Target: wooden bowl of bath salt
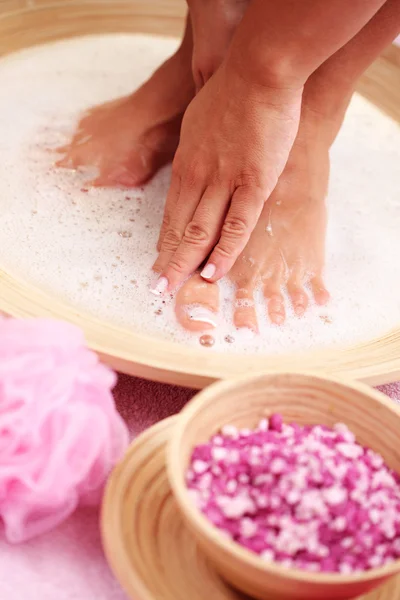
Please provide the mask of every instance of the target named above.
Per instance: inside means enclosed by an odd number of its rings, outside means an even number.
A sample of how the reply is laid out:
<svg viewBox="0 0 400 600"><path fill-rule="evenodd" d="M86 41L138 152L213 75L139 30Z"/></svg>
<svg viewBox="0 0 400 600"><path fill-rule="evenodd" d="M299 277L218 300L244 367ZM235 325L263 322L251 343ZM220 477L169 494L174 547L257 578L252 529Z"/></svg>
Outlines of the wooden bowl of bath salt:
<svg viewBox="0 0 400 600"><path fill-rule="evenodd" d="M226 345L219 350L201 347L197 339L195 345L187 346L172 340L167 336L150 335L136 327L124 326L89 309L83 309L66 294L55 291L38 277L27 261L9 266L2 254L0 258L0 313L20 318L41 317L63 319L80 327L84 332L88 344L106 362L119 371L146 378L200 389L216 380L243 374L258 373L266 370L295 368L344 375L376 385L400 380L400 325L362 343L283 354L244 353L226 353ZM0 3L0 60L14 52L49 42L93 34L116 33L138 33L179 38L184 28L186 3L182 0L3 0ZM398 84L400 68L400 49L392 46L379 58L360 81L358 91L392 119L400 122L400 89ZM95 275L83 261L70 267L62 262L69 253L68 246L51 248L53 257L60 250L60 269L64 268L68 275L67 279L79 282L77 273L82 269L85 273L84 287L90 277L91 284ZM35 228L34 218L21 212L14 224L17 238L15 246L24 242ZM6 214L10 206L18 203L8 196L7 181L1 191ZM323 313L320 317L329 328L329 319ZM25 228L20 225L27 217L30 225ZM21 80L21 98L30 94L23 94L24 81ZM9 123L16 118L12 107ZM132 264L138 259L131 255ZM128 310L135 310L133 303Z"/></svg>
<svg viewBox="0 0 400 600"><path fill-rule="evenodd" d="M275 427L281 431L284 457L289 449L290 422L302 426L326 426L333 440L336 431L347 431L337 447L347 457L349 469L356 465L363 447L370 450L364 454L379 460L396 473L400 473L400 447L398 442L400 426L400 408L381 394L362 384L348 383L311 374L277 373L258 377L244 378L215 384L195 397L182 412L173 428L167 458L169 479L176 500L187 524L205 554L225 581L244 593L259 600L348 600L362 596L400 572L400 561L397 553L389 565L350 572L344 569L337 572L308 571L281 564L269 555L257 554L233 540L234 520L240 517L240 540L246 540L257 533L251 530L251 515L261 506L273 512L275 506L281 506L286 516L289 502L298 510L308 492L304 487L297 499L289 500L289 488L285 488L277 504L272 505L273 496L278 493L277 478L271 485L272 494L261 505L261 494L253 495L255 487L244 497L243 486L240 493L233 491L251 477L251 485L258 486L252 468L257 469L267 460L267 453L252 463L252 453L245 470L240 471L239 454L232 458L233 446L225 445L229 439L238 439L243 431L241 448L245 448L251 432L259 426L257 436L268 435ZM332 515L347 514L347 505L336 482L325 483L325 479L318 479L326 503L321 510L314 496L311 505L312 511L332 509ZM286 477L289 462L278 467L272 460L268 467L267 476ZM349 531L355 521L342 523L329 515L327 523L335 523L336 531ZM224 533L211 522L220 523L223 512L226 525ZM290 452L295 452L300 438L293 438ZM347 534L336 533L336 547ZM368 490L375 489L378 479L371 480ZM392 481L397 494L399 485L394 474ZM278 412L283 418L283 427L276 421ZM282 552L290 554L290 539ZM193 492L207 518L194 502ZM287 522L280 529L288 531L292 524ZM356 498L355 489L347 494L352 500ZM198 477L198 487L193 489L193 477ZM211 478L216 485L225 487L211 487ZM262 444L259 451L268 453ZM370 541L371 554L376 550ZM262 520L272 513L264 512ZM296 513L303 519L307 513ZM364 516L359 527L363 531ZM227 472L232 479L226 483ZM349 519L359 519L354 513ZM299 456L300 462L308 451ZM221 453L229 458L223 461ZM269 445L268 454L274 452ZM393 541L398 534L392 533ZM196 455L193 450L200 447Z"/></svg>
<svg viewBox="0 0 400 600"><path fill-rule="evenodd" d="M103 544L108 561L116 577L131 600L203 600L209 598L213 600L250 600L248 596L229 585L218 572L201 547L182 514L173 495L167 474L166 453L178 416L165 420L152 427L142 434L133 442L120 463L114 470L108 482L102 508L101 524ZM393 577L385 584L357 600L394 600L400 597L400 577Z"/></svg>

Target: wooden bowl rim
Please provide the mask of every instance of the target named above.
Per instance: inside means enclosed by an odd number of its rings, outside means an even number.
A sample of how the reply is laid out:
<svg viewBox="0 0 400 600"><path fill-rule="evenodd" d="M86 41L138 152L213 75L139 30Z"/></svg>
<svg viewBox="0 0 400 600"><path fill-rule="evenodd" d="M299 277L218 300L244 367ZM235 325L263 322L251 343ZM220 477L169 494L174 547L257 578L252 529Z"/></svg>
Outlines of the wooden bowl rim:
<svg viewBox="0 0 400 600"><path fill-rule="evenodd" d="M250 567L266 574L274 574L290 580L329 585L338 587L347 584L362 583L380 579L385 579L400 573L400 559L388 565L363 572L349 575L335 574L309 573L299 569L287 568L275 562L266 563L257 556L221 534L219 530L197 509L191 500L186 487L182 478L175 474L180 473L180 446L187 427L196 417L199 410L220 395L226 394L240 386L277 376L296 376L316 379L322 383L332 383L362 393L368 401L378 406L386 406L400 421L400 406L380 392L363 383L336 377L325 376L320 373L309 371L284 370L268 372L257 376L244 376L215 383L197 394L182 410L173 426L173 431L167 449L167 473L173 494L180 509L190 521L194 524L194 528L201 531L211 544L242 562L244 567Z"/></svg>
<svg viewBox="0 0 400 600"><path fill-rule="evenodd" d="M129 487L130 481L129 472L127 468L139 447L146 446L150 440L165 430L170 430L178 417L174 415L160 421L147 429L132 440L127 450L108 478L101 506L100 519L100 530L103 549L109 565L120 583L126 585L124 589L128 594L128 586L125 574L129 572L129 596L132 592L142 600L154 600L153 595L148 590L136 570L131 568L127 548L122 535L114 535L121 532L120 522L123 516L121 512L114 509L113 499L117 494L119 487L123 492L123 496Z"/></svg>

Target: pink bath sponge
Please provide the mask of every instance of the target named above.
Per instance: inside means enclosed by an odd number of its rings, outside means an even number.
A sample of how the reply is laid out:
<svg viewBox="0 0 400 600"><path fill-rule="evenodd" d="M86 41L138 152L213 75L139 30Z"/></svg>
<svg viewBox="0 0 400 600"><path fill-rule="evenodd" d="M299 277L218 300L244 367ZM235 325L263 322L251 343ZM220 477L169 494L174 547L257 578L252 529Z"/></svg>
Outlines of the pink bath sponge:
<svg viewBox="0 0 400 600"><path fill-rule="evenodd" d="M69 516L79 504L94 504L100 501L104 483L111 469L124 452L128 444L128 430L116 410L111 392L116 380L115 373L99 363L96 355L86 347L84 337L80 330L66 323L47 320L21 320L0 318L0 518L4 524L5 535L10 542L21 542L52 529Z"/></svg>

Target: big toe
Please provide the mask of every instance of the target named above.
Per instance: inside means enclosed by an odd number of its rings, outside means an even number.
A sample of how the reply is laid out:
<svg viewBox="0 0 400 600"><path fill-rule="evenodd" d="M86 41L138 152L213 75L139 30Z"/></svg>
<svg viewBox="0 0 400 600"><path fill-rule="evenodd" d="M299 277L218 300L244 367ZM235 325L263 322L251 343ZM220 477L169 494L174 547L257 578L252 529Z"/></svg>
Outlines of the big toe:
<svg viewBox="0 0 400 600"><path fill-rule="evenodd" d="M202 279L198 273L189 278L178 292L176 298L175 311L178 321L186 330L199 332L214 329L218 326L219 296L219 289L218 284L210 283Z"/></svg>

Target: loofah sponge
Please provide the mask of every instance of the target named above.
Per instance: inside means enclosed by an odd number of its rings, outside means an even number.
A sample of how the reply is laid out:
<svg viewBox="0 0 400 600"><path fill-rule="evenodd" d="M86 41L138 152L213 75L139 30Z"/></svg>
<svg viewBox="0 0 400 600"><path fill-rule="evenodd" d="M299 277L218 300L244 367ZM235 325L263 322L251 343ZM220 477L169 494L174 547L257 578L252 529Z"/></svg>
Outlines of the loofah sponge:
<svg viewBox="0 0 400 600"><path fill-rule="evenodd" d="M0 317L0 517L3 521L6 537L11 542L21 542L52 529L71 514L79 504L94 504L100 501L104 483L111 469L126 449L128 442L128 431L116 409L111 391L117 378L111 370L100 364L96 355L86 348L84 337L80 330L66 323L47 320L15 320Z"/></svg>

